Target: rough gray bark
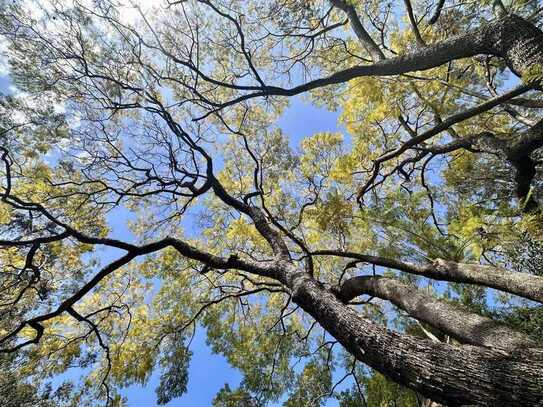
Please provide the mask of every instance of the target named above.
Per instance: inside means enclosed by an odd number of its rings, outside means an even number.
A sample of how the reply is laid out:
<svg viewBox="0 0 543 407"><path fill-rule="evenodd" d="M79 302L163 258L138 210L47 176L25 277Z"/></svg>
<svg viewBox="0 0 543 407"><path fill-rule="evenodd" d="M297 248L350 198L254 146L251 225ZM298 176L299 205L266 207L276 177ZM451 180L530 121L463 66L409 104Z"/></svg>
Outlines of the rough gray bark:
<svg viewBox="0 0 543 407"><path fill-rule="evenodd" d="M509 352L468 345L458 346L422 340L418 338L389 331L358 315L355 310L344 304L320 284L305 273L296 273L289 276L288 283L293 295L293 300L311 315L355 357L392 379L422 394L431 399L451 406L470 405L474 404L500 407L511 406L543 406L543 350L533 349L521 349Z"/></svg>
<svg viewBox="0 0 543 407"><path fill-rule="evenodd" d="M537 343L522 333L513 330L505 325L486 317L477 314L460 306L445 302L423 292L410 284L404 283L394 278L367 276L358 276L345 281L338 290L338 297L345 303L358 296L363 294L388 300L414 318L430 325L464 343L481 346L508 349L513 349L521 347L538 347Z"/></svg>
<svg viewBox="0 0 543 407"><path fill-rule="evenodd" d="M543 303L543 277L533 275L525 273L513 272L497 267L482 265L462 263L437 259L432 264L422 265L413 264L383 257L367 255L351 252L346 252L330 250L320 250L312 253L316 255L329 255L349 258L376 265L390 268L430 278L436 280L472 284L488 287Z"/></svg>
<svg viewBox="0 0 543 407"><path fill-rule="evenodd" d="M331 4L345 12L349 20L350 25L360 41L372 58L374 62L385 59L385 56L381 50L373 40L367 31L365 30L355 9L352 5L347 4L344 0L330 0Z"/></svg>
<svg viewBox="0 0 543 407"><path fill-rule="evenodd" d="M421 274L439 280L464 283L470 283L485 286L514 294L539 302L543 302L543 278L525 273L513 272L500 268L490 266L482 265L459 263L438 259L430 266L425 267L427 273Z"/></svg>
<svg viewBox="0 0 543 407"><path fill-rule="evenodd" d="M472 404L499 406L543 406L543 350L531 348L510 350L496 349L467 345L458 346L422 340L418 338L389 331L363 318L307 273L299 271L290 261L283 242L272 230L264 225L265 219L258 212L241 203L231 205L251 217L260 233L264 236L276 254L276 263L268 271L259 273L277 279L291 291L292 299L358 359L392 379L434 400L453 406ZM437 67L455 60L480 55L492 55L502 58L515 74L522 76L534 66L543 65L543 34L537 27L517 16L508 15L465 34L439 43L420 48L409 54L381 60L372 64L356 66L288 89L274 86L263 86L241 89L251 92L220 104L216 108L223 108L251 98L272 95L291 96L329 85L344 83L357 77L398 75ZM393 260L361 255L322 251L314 254L339 255L386 266L440 280L469 283L495 288L538 301L543 302L543 278L490 267L455 263L439 260L424 266L411 265ZM215 192L229 205L233 200L216 187ZM508 100L497 100L497 105ZM459 115L460 119L465 120L465 115ZM433 137L432 133L423 137ZM517 97L520 93L509 96Z"/></svg>
<svg viewBox="0 0 543 407"><path fill-rule="evenodd" d="M301 272L290 261L290 251L277 230L272 227L262 211L229 195L214 176L210 157L199 146L191 145L192 149L199 151L208 163L207 182L200 188L189 188L197 197L211 188L223 202L250 217L259 233L267 240L275 255L272 260L260 263L240 260L236 255L225 258L209 254L178 240L169 238L144 246L136 246L107 239L91 239L60 223L66 231L64 236L126 250L127 254L105 267L77 292L52 311L25 322L4 338L7 342L28 325L36 330L36 337L16 347L39 342L43 329L42 323L65 312L74 311L71 307L109 274L137 257L168 247L173 247L186 257L202 262L208 268L237 269L280 281L291 291L293 300L357 358L392 379L430 398L451 405L475 404L498 406L543 406L543 350L533 348L505 350L466 345L458 346L422 340L412 336L392 332L362 317L307 273ZM538 28L517 16L509 15L460 36L418 49L405 55L379 60L379 48L372 50L379 62L369 65L356 66L289 89L272 86L236 86L208 78L196 70L198 76L211 83L250 92L228 102L212 104L214 108L225 107L253 97L273 95L291 96L327 85L342 83L361 76L389 76L433 68L458 59L482 54L502 57L512 71L521 76L543 62L543 34ZM543 303L543 278L486 266L464 264L438 260L429 265L412 265L389 259L354 254L323 251L315 254L339 255L441 280L476 284L516 294ZM451 120L405 145L405 149L427 139L460 121L484 111L479 108L455 115ZM169 114L162 112L172 132L181 138L180 128ZM408 297L397 301L417 313L416 304L407 304ZM505 101L497 98L490 104L495 107ZM10 198L9 183L2 199ZM47 214L44 208L33 206L34 210ZM365 35L359 26L358 35Z"/></svg>
<svg viewBox="0 0 543 407"><path fill-rule="evenodd" d="M543 65L543 32L534 25L520 17L515 15L507 15L472 31L435 44L430 44L403 55L384 59L369 65L360 65L336 72L329 76L311 81L289 89L272 86L267 86L254 93L245 95L224 104L226 106L237 103L242 100L260 96L272 95L291 96L329 85L344 83L358 77L371 76L394 76L416 71L421 71L437 67L455 60L472 57L478 55L492 55L502 58L510 69L518 76L522 76L534 65Z"/></svg>
<svg viewBox="0 0 543 407"><path fill-rule="evenodd" d="M489 53L504 58L509 68L519 76L523 76L533 65L541 65L543 61L543 33L536 26L516 15L508 15L501 18L494 23L490 24L482 29L482 36L483 48L487 48Z"/></svg>

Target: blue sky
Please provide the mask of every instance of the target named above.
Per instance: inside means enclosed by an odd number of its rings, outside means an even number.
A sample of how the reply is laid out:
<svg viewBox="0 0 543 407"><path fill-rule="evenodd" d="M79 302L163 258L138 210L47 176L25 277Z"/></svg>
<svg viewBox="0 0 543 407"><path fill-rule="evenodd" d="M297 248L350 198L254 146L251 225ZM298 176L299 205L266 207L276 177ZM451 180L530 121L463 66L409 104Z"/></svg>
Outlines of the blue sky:
<svg viewBox="0 0 543 407"><path fill-rule="evenodd" d="M215 395L225 383L229 383L231 388L235 388L241 382L241 376L239 372L229 366L224 357L211 353L211 349L205 344L205 333L202 329L198 329L191 347L193 354L190 365L189 374L188 392L180 398L171 401L167 406L206 406L211 405L212 400ZM150 406L156 406L156 396L154 390L158 385L159 372L155 372L147 385L143 387L136 385L131 386L122 392L126 396L131 407Z"/></svg>
<svg viewBox="0 0 543 407"><path fill-rule="evenodd" d="M230 366L222 355L213 354L206 342L204 329L198 329L192 343L191 349L193 353L189 370L188 392L180 398L171 401L167 406L209 406L216 393L227 383L233 388L238 386L242 378L240 372ZM298 147L301 140L318 132L328 131L333 132L338 131L337 121L338 113L330 112L325 109L316 107L307 102L303 101L301 97L295 97L290 101L290 105L279 119L278 124L290 141L290 145L294 148ZM160 371L157 369L145 386L133 385L123 390L122 394L127 398L129 407L156 406L156 398L155 389L158 385ZM108 220L111 231L111 237L131 241L133 237L127 226L127 211L120 209L110 213ZM78 380L84 372L78 369L71 369L53 380L53 384L59 384L65 380ZM5 75L0 77L0 93L11 93L9 77ZM118 256L115 250L102 250L101 255L103 264ZM332 401L327 404L331 406L337 404Z"/></svg>
<svg viewBox="0 0 543 407"><path fill-rule="evenodd" d="M193 354L190 365L189 374L188 392L180 398L171 401L167 406L208 406L218 391L227 383L233 388L238 386L242 378L239 371L229 366L224 357L212 353L205 340L205 333L202 329L198 329L191 347ZM303 138L307 137L319 132L334 132L343 130L338 124L338 113L314 106L300 97L291 98L290 104L278 121L278 125L289 139L291 147L297 148ZM127 397L129 407L150 406L156 406L156 400L155 389L158 385L160 371L156 371L145 386L133 385L123 390L122 394ZM132 240L132 236L127 226L127 211L121 209L112 212L108 218L111 230L111 236L122 240ZM76 379L84 372L73 368L66 374L56 379L55 384L64 379ZM0 92L8 92L10 83L8 76L0 76ZM108 261L118 255L112 251L102 251L103 262ZM326 405L331 406L338 405L335 400L330 400ZM514 86L514 81L510 80L505 85ZM186 225L190 227L190 218Z"/></svg>
<svg viewBox="0 0 543 407"><path fill-rule="evenodd" d="M210 348L205 344L205 331L198 329L191 348L193 355L190 365L188 391L185 395L168 403L167 406L208 406L218 391L227 383L233 388L238 386L242 378L240 372L229 366L227 362L223 356L212 353ZM338 114L312 105L298 97L292 99L290 107L286 109L278 123L284 133L288 136L292 147L297 147L302 139L317 132L328 131L338 131L337 122ZM159 372L155 372L146 386L133 385L122 392L128 399L129 407L156 406L156 398L154 390L158 386ZM115 236L121 238L129 237L129 233L123 221L115 216L110 216L111 224Z"/></svg>
<svg viewBox="0 0 543 407"><path fill-rule="evenodd" d="M205 342L205 333L202 329L198 330L192 345L193 356L190 362L188 392L180 398L171 401L167 406L209 406L215 395L225 383L229 383L231 388L235 388L240 382L242 378L239 372L228 365L224 357L220 355L212 354L210 349ZM333 132L338 131L337 121L338 113L330 112L325 109L316 107L304 101L300 97L292 98L290 105L283 114L278 123L284 133L288 136L292 147L297 147L302 139L318 132L328 131ZM156 406L156 401L154 390L158 384L159 373L155 372L145 387L134 385L122 392L128 399L129 407ZM120 221L112 216L113 226L116 235L126 236L128 232ZM338 405L331 400L329 406Z"/></svg>
<svg viewBox="0 0 543 407"><path fill-rule="evenodd" d="M171 401L167 406L209 406L216 393L227 383L233 388L238 386L242 378L239 371L229 366L224 356L213 354L206 344L205 332L198 328L191 347L193 354L190 365L189 373L188 392L180 398ZM332 132L341 131L337 124L338 113L314 106L300 97L295 97L290 100L290 104L278 121L278 125L289 139L291 147L296 148L302 139L318 132L328 131ZM156 406L156 400L155 389L158 385L160 371L156 371L145 386L133 385L123 390L122 394L127 398L129 407ZM132 238L126 224L127 219L126 212L121 209L111 213L108 218L113 236L120 239L131 240ZM0 92L8 92L9 82L8 76L0 76ZM77 369L73 369L58 379L77 378L83 372ZM106 261L118 254L111 251L103 251L103 260ZM337 405L336 401L331 400L326 404L331 407ZM512 81L504 84L508 87L514 85ZM190 219L186 222L190 224Z"/></svg>

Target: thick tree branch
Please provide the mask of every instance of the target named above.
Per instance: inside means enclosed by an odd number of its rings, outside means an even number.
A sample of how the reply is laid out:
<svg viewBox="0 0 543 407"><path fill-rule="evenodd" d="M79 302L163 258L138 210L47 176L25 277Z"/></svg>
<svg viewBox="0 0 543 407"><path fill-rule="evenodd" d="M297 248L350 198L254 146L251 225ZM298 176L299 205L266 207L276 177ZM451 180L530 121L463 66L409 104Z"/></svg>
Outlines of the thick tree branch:
<svg viewBox="0 0 543 407"><path fill-rule="evenodd" d="M272 86L263 87L258 91L240 96L229 101L214 105L219 110L252 98L264 96L292 96L325 86L343 83L347 82L355 78L367 76L392 76L434 68L455 60L480 55L491 55L503 58L508 66L516 75L521 76L529 70L533 65L543 65L543 33L536 26L516 15L508 15L484 25L470 32L435 44L429 45L407 54L385 59L370 65L357 66L336 72L327 77L316 79L289 89ZM200 120L215 112L211 111L196 120Z"/></svg>
<svg viewBox="0 0 543 407"><path fill-rule="evenodd" d="M543 277L523 273L507 271L501 268L483 265L460 263L438 259L431 264L425 265L417 265L388 258L360 254L352 252L346 252L330 250L319 250L312 253L314 255L328 255L349 258L376 265L427 277L436 280L472 284L488 287L543 303Z"/></svg>
<svg viewBox="0 0 543 407"><path fill-rule="evenodd" d="M422 340L419 338L390 331L360 316L357 311L344 304L320 284L303 272L291 276L289 285L293 294L293 300L312 316L352 354L358 359L398 382L434 400L450 405L469 405L478 404L494 406L540 406L543 385L543 350L535 349L520 349L506 352L500 349L490 349L467 345L459 346Z"/></svg>
<svg viewBox="0 0 543 407"><path fill-rule="evenodd" d="M536 347L537 343L523 334L519 333L500 323L472 312L457 305L446 302L424 293L416 287L393 278L374 276L360 276L346 280L338 289L338 298L346 303L358 296L363 294L388 300L414 318L430 325L464 343L482 346L509 349L514 349L520 347Z"/></svg>
<svg viewBox="0 0 543 407"><path fill-rule="evenodd" d="M346 13L352 28L361 43L371 56L373 61L376 62L386 58L381 50L368 33L363 26L354 6L348 4L343 0L330 0L333 6L337 7Z"/></svg>
<svg viewBox="0 0 543 407"><path fill-rule="evenodd" d="M411 138L395 149L382 155L374 160L372 173L366 182L358 192L358 200L361 201L363 196L372 186L380 171L382 164L399 156L408 150L430 139L440 133L450 128L454 125L476 116L492 109L511 99L532 89L532 85L521 85L504 94L486 101L476 106L450 116L430 129L417 136Z"/></svg>
<svg viewBox="0 0 543 407"><path fill-rule="evenodd" d="M539 209L539 205L531 193L531 185L536 173L536 162L532 159L531 154L536 150L543 147L543 120L538 122L527 130L509 139L499 138L490 132L486 132L458 139L444 145L438 146L424 147L423 149L434 154L445 154L460 149L465 149L471 151L484 152L496 155L511 164L515 169L516 195L520 202L524 212L534 212Z"/></svg>
<svg viewBox="0 0 543 407"><path fill-rule="evenodd" d="M509 101L508 104L522 107L526 108L537 109L543 109L543 100L538 99L522 98L516 98Z"/></svg>

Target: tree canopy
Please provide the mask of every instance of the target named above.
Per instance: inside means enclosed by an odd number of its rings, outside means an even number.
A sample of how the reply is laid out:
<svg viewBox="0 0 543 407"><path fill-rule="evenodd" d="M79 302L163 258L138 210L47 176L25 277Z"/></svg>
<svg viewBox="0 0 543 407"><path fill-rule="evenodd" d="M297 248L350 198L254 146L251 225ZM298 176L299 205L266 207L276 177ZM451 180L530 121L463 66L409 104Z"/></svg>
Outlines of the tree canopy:
<svg viewBox="0 0 543 407"><path fill-rule="evenodd" d="M419 406L444 405L537 406L543 398L543 310L542 155L543 5L539 0L483 0L472 2L441 0L315 0L160 0L0 0L0 45L11 85L0 97L0 367L0 405L125 405L120 389L135 383L145 385L154 371L160 374L156 403L165 404L187 392L194 331L204 329L213 352L221 354L244 376L237 389L226 384L213 399L214 406L320 406L331 400L342 406ZM281 116L299 101L337 113L337 132L318 132L294 142L280 127ZM82 381L52 386L49 381L76 367Z"/></svg>

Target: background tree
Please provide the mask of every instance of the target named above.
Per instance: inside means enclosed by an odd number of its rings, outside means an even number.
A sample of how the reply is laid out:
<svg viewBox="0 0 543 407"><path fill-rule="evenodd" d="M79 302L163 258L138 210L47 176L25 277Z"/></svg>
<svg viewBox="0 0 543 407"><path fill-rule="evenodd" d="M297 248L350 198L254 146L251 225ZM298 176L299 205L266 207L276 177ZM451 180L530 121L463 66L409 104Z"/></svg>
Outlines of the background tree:
<svg viewBox="0 0 543 407"><path fill-rule="evenodd" d="M1 4L0 27L15 92L2 98L0 222L0 349L20 386L12 390L24 398L47 397L46 380L76 365L86 374L81 386L61 388L57 398L72 404L124 404L117 389L135 383L145 384L154 370L162 371L156 400L163 404L186 392L192 339L198 326L205 328L209 345L244 375L239 389L224 387L214 399L214 405L263 405L280 400L286 405L316 406L334 397L343 405L424 404L519 406L540 405L543 394L543 353L540 340L543 291L541 264L541 149L543 142L540 93L543 76L543 34L539 28L542 6L538 0L484 1L463 3L423 0L392 3L385 1L224 0L160 2L151 7L114 0L6 1ZM294 146L276 124L292 97L303 94L313 104L337 111L345 133L316 133ZM127 223L131 232L125 239L115 238L112 221Z"/></svg>

